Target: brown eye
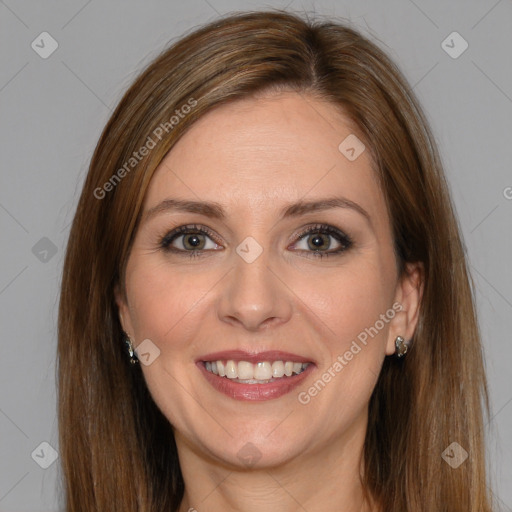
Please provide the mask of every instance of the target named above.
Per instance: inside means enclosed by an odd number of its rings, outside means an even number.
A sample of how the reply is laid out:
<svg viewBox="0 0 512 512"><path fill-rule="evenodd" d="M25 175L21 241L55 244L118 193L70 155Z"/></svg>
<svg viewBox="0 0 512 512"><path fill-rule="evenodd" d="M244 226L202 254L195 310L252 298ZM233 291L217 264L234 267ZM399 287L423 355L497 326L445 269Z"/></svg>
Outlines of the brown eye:
<svg viewBox="0 0 512 512"><path fill-rule="evenodd" d="M349 236L334 227L327 225L317 225L310 227L297 236L298 240L293 246L294 249L317 256L331 256L340 254L352 247L353 243Z"/></svg>
<svg viewBox="0 0 512 512"><path fill-rule="evenodd" d="M204 237L204 235L200 234L188 234L186 235L182 235L182 240L181 245L183 245L185 249L194 250L199 250L203 249L206 244Z"/></svg>
<svg viewBox="0 0 512 512"><path fill-rule="evenodd" d="M326 250L330 248L331 244L330 236L323 233L319 233L321 234L309 235L307 236L308 244L309 248L313 250L320 250L324 249Z"/></svg>
<svg viewBox="0 0 512 512"><path fill-rule="evenodd" d="M217 250L222 247L213 240L213 233L203 227L189 226L180 226L166 235L160 242L161 248L169 252L182 253L189 253L193 254L197 252L213 250Z"/></svg>

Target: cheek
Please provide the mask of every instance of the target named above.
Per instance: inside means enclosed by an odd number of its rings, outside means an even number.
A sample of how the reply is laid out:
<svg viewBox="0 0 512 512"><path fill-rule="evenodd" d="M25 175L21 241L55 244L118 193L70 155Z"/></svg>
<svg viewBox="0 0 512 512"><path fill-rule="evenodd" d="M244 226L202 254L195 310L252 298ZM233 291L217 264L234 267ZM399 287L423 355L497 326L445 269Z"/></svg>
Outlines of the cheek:
<svg viewBox="0 0 512 512"><path fill-rule="evenodd" d="M338 271L329 273L329 279L303 280L298 295L307 298L304 302L324 325L331 354L334 358L362 333L367 332L391 307L394 294L393 279L393 272L374 261L365 261L361 259L358 264L345 267L340 267ZM373 331L372 340L382 339L386 337L388 323L378 322L378 335Z"/></svg>
<svg viewBox="0 0 512 512"><path fill-rule="evenodd" d="M130 298L130 313L135 331L136 338L141 340L147 338L151 339L159 346L169 345L169 349L179 348L179 341L187 338L175 335L187 325L187 317L194 315L194 310L212 287L214 283L213 279L208 279L207 273L201 273L201 279L191 274L176 271L170 266L163 263L157 263L146 260L144 265L134 263L127 275L127 291ZM167 341L172 339L173 344L168 345Z"/></svg>
<svg viewBox="0 0 512 512"><path fill-rule="evenodd" d="M314 287L305 283L301 293L308 298L307 305L313 313L310 318L317 317L317 330L326 333L319 342L318 351L324 351L325 356L318 378L307 388L301 389L300 403L312 408L312 415L328 418L320 428L326 430L325 435L332 433L329 425L348 425L363 412L375 387L382 363L384 359L389 323L394 315L392 308L393 292L391 280L385 277L380 266L367 264L332 274L331 279L318 282L318 286Z"/></svg>

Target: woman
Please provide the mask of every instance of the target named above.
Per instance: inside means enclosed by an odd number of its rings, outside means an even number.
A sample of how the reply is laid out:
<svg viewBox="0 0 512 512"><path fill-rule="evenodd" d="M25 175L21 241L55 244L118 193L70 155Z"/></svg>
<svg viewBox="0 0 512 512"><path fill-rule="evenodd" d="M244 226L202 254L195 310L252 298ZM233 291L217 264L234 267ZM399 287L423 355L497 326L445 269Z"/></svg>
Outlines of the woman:
<svg viewBox="0 0 512 512"><path fill-rule="evenodd" d="M460 235L436 147L422 111L401 73L380 49L353 30L336 23L309 22L283 11L233 14L184 37L150 64L126 93L103 132L94 154L72 227L64 269L59 318L59 396L61 453L68 511L306 510L311 511L491 511L485 473L482 408L487 407L487 392L472 294Z"/></svg>

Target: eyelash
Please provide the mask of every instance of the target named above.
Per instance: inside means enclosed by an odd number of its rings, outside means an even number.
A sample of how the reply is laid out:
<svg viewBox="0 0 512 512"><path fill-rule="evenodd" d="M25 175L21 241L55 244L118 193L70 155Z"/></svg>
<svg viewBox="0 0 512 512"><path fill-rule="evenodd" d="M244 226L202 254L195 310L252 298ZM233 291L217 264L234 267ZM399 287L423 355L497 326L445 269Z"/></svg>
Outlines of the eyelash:
<svg viewBox="0 0 512 512"><path fill-rule="evenodd" d="M338 229L326 224L316 224L307 228L296 235L294 245L308 235L313 234L326 234L334 237L341 247L332 252L316 251L304 251L313 255L307 257L321 258L339 255L351 248L353 244L352 239L347 235ZM160 248L167 252L171 252L183 256L187 253L187 257L192 258L201 256L210 250L202 250L186 251L181 249L177 249L171 246L172 242L181 236L188 234L200 234L205 235L212 239L216 244L221 245L216 239L216 235L206 227L193 224L195 225L189 225L181 226L173 230L162 237L159 244Z"/></svg>

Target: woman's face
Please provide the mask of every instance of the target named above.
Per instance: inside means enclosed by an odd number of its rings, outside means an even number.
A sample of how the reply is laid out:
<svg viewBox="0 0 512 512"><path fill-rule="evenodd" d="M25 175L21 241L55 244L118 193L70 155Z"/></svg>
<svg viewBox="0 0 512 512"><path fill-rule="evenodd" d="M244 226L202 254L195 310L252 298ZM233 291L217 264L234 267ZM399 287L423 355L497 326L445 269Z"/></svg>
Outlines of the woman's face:
<svg viewBox="0 0 512 512"><path fill-rule="evenodd" d="M181 456L186 450L206 460L240 466L270 466L314 457L330 447L362 446L366 427L368 402L385 356L393 353L395 336L412 337L416 321L418 296L415 271L403 278L398 277L389 216L367 151L360 145L348 120L333 105L296 93L288 92L226 104L200 118L175 146L156 171L145 198L144 211L126 268L126 297L117 294L123 327L135 344L149 390L159 408L173 425Z"/></svg>

